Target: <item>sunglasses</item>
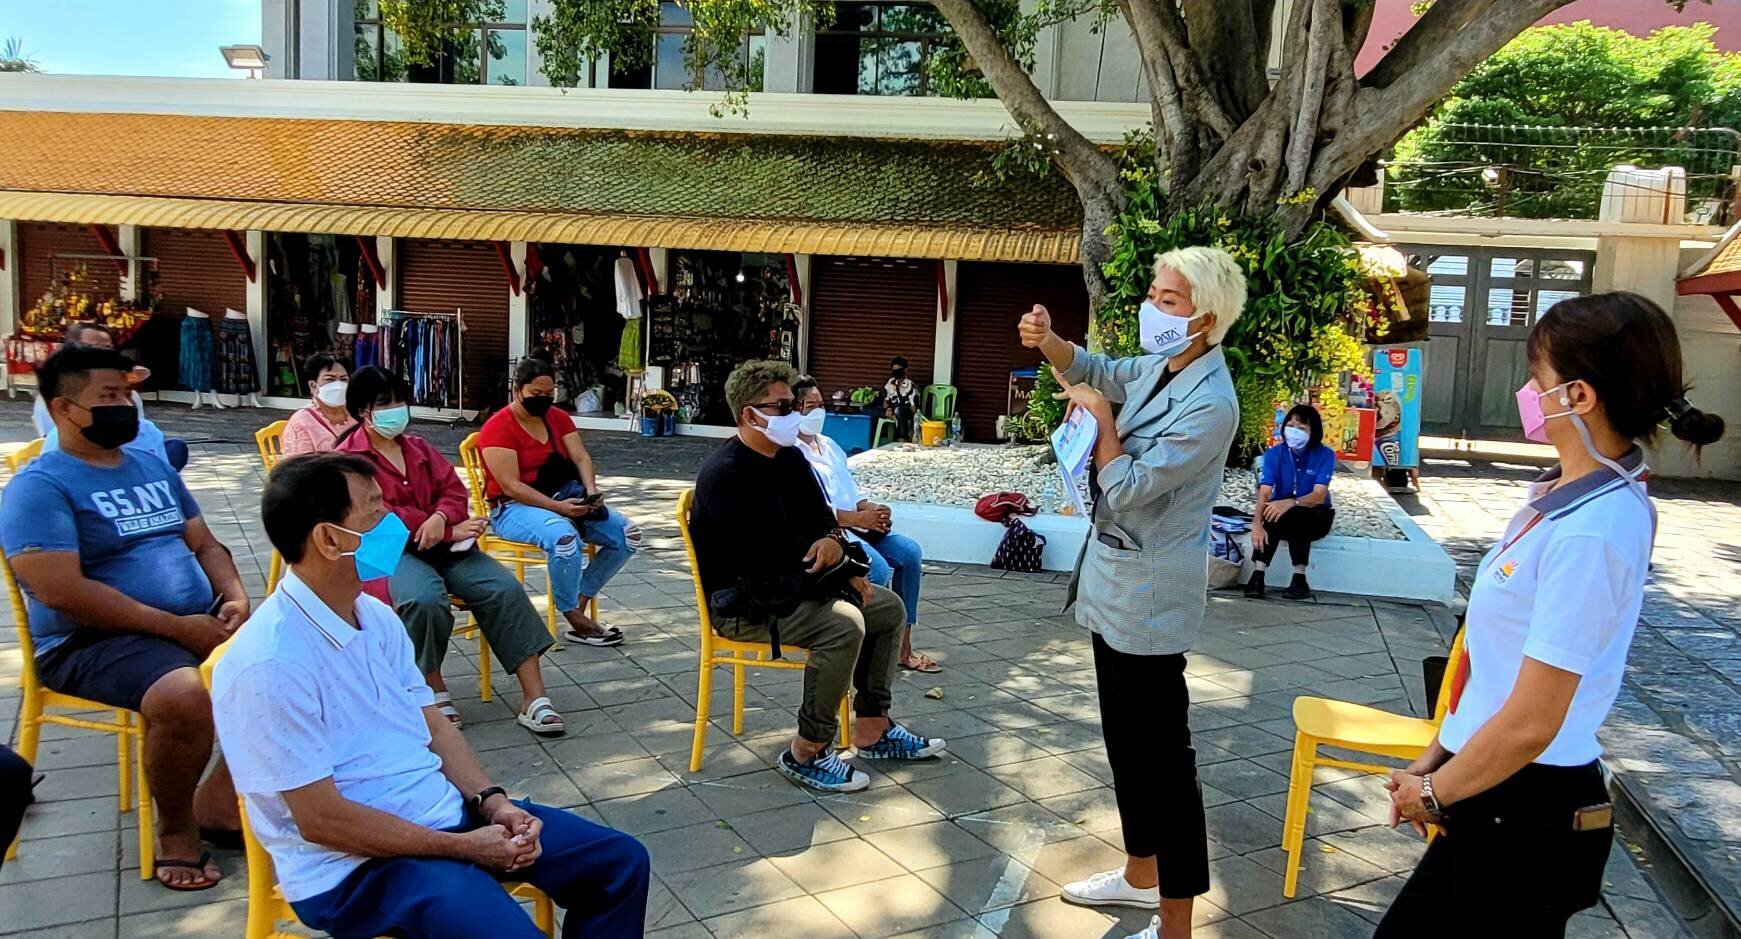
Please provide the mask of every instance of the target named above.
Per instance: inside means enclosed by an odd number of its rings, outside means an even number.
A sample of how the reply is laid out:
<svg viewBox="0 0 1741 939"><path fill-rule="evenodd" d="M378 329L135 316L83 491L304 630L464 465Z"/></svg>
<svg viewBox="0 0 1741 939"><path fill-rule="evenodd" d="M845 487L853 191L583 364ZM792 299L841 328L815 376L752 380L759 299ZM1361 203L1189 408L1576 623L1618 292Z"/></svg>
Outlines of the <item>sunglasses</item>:
<svg viewBox="0 0 1741 939"><path fill-rule="evenodd" d="M785 416L790 414L796 409L793 399L788 398L779 400L750 404L751 407L764 413Z"/></svg>

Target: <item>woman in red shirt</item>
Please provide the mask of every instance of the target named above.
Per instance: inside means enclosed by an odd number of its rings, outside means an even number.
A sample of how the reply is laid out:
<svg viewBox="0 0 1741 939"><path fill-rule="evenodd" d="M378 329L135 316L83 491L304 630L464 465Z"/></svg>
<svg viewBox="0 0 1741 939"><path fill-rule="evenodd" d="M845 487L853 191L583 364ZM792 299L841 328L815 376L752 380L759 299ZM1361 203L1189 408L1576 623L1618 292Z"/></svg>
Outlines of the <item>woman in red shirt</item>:
<svg viewBox="0 0 1741 939"><path fill-rule="evenodd" d="M545 553L556 606L569 623L568 641L595 646L620 645L622 633L608 624L596 623L584 613L587 604L638 549L642 532L617 510L605 507L592 460L568 414L553 407L555 387L553 366L539 358L526 358L515 369L511 406L495 413L479 431L479 445L487 473L486 495L492 507L491 523L502 538L539 545ZM581 549L582 540L599 548L589 564Z"/></svg>
<svg viewBox="0 0 1741 939"><path fill-rule="evenodd" d="M359 455L373 462L385 505L412 531L411 541L389 582L393 603L414 644L419 668L436 694L436 705L456 726L460 723L440 671L454 623L449 596L460 598L470 608L496 657L519 681L525 703L518 716L519 724L540 735L562 734L565 725L546 695L539 657L554 644L522 586L504 566L474 546L487 527L486 519L469 517L467 491L451 463L422 438L404 432L410 420L409 390L402 378L373 365L357 371L347 390L347 410L360 423L340 438L335 450Z"/></svg>

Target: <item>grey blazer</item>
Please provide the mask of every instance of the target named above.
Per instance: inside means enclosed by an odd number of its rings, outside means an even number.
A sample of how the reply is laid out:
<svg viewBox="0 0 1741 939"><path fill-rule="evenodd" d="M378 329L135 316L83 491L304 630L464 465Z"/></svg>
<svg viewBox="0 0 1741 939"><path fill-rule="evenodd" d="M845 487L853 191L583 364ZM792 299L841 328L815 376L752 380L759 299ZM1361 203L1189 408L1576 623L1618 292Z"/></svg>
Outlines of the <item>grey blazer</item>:
<svg viewBox="0 0 1741 939"><path fill-rule="evenodd" d="M1237 398L1222 350L1218 346L1188 365L1157 393L1168 358L1153 355L1116 359L1090 354L1078 346L1065 379L1073 383L1086 382L1121 407L1116 424L1125 453L1098 471L1099 494L1091 531L1076 565L1065 605L1074 604L1077 622L1102 636L1113 649L1129 654L1162 655L1187 651L1198 637L1206 605L1208 531L1211 509L1220 489L1222 469L1240 420Z"/></svg>

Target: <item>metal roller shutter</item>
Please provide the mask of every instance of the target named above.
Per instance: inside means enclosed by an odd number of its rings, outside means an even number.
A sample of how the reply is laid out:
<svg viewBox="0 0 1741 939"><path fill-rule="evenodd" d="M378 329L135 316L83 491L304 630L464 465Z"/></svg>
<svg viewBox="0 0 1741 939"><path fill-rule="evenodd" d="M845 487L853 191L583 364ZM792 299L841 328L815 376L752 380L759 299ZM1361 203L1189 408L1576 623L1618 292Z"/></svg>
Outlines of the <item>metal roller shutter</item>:
<svg viewBox="0 0 1741 939"><path fill-rule="evenodd" d="M190 306L218 317L228 308L245 312L247 281L240 264L230 249L222 232L184 229L148 229L143 232L142 254L157 259L157 288L160 311L179 317Z"/></svg>
<svg viewBox="0 0 1741 939"><path fill-rule="evenodd" d="M486 242L463 242L404 240L398 247L399 273L397 303L402 311L447 312L460 308L464 324L463 396L466 409L496 408L507 402L509 286L493 244Z"/></svg>
<svg viewBox="0 0 1741 939"><path fill-rule="evenodd" d="M180 324L189 306L207 313L215 319L222 317L226 309L246 310L246 277L221 232L185 229L147 229L142 232L142 254L156 259L158 312L140 332L136 341L140 360L153 371L147 390L181 387L178 380L180 349Z"/></svg>
<svg viewBox="0 0 1741 939"><path fill-rule="evenodd" d="M98 298L114 298L119 294L120 272L114 262L94 260L74 261L65 259L55 262L53 255L82 254L87 255L107 253L89 226L45 223L20 223L16 228L17 248L21 261L21 306L28 308L50 289L54 276L67 270L70 265L84 263L90 276L88 283L91 293ZM117 231L111 226L109 230L113 235Z"/></svg>
<svg viewBox="0 0 1741 939"><path fill-rule="evenodd" d="M965 438L982 441L994 440L996 419L1006 411L1009 371L1042 363L1044 359L1037 350L1022 348L1017 335L1017 321L1036 303L1045 306L1053 318L1054 330L1062 337L1078 343L1085 342L1088 320L1088 301L1080 267L1072 265L1048 265L978 262L963 262L958 266L957 331L954 372Z"/></svg>
<svg viewBox="0 0 1741 939"><path fill-rule="evenodd" d="M880 390L888 378L888 363L891 356L902 355L909 361L909 376L921 386L930 383L933 375L937 301L937 263L933 260L837 257L815 257L812 262L812 288L808 367L827 393L869 385Z"/></svg>

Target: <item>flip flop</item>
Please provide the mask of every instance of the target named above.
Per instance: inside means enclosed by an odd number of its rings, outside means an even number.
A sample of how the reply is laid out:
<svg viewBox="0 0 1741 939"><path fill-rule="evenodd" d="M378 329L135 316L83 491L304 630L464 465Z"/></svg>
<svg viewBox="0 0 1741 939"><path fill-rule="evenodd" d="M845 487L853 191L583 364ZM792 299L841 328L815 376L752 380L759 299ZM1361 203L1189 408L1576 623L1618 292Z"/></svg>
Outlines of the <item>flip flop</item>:
<svg viewBox="0 0 1741 939"><path fill-rule="evenodd" d="M160 870L164 868L184 868L198 870L203 878L208 876L205 872L212 859L211 852L203 852L198 860L194 861L160 858L155 861L155 866ZM161 886L176 892L198 892L211 889L219 884L222 879L221 873L218 877L208 878L206 882L184 885L177 885L166 882L159 877L154 877Z"/></svg>
<svg viewBox="0 0 1741 939"><path fill-rule="evenodd" d="M463 728L463 722L457 710L452 704L449 692L443 691L434 693L434 704L442 715L447 718L456 730Z"/></svg>
<svg viewBox="0 0 1741 939"><path fill-rule="evenodd" d="M909 665L903 661L899 663L901 668L910 671L926 674L934 674L942 671L941 665L924 653L915 653L914 659L921 664L915 665Z"/></svg>
<svg viewBox="0 0 1741 939"><path fill-rule="evenodd" d="M517 715L516 722L535 734L543 736L557 736L565 733L566 728L559 713L554 708L549 697L539 697L528 703L526 710ZM547 723L549 717L556 717L556 723Z"/></svg>
<svg viewBox="0 0 1741 939"><path fill-rule="evenodd" d="M604 631L598 634L586 635L577 632L572 627L564 633L563 638L569 642L597 647L609 647L622 644L624 637L620 630L608 624L599 624Z"/></svg>

